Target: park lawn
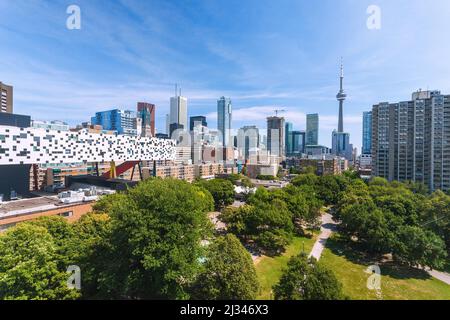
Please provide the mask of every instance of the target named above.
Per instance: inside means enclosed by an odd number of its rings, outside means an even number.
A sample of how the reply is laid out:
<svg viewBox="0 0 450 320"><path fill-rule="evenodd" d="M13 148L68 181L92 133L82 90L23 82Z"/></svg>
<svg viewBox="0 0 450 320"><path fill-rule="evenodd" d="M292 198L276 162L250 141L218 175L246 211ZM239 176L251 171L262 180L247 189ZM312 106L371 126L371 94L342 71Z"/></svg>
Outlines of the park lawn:
<svg viewBox="0 0 450 320"><path fill-rule="evenodd" d="M428 274L423 271L390 263L380 264L381 272L381 283L382 299L387 300L450 300L450 286L443 282L428 276ZM367 280L369 276L365 271L369 265L374 264L369 261L365 260L353 250L351 250L342 243L333 238L328 240L326 247L321 257L320 262L334 271L335 275L342 284L344 293L351 299L363 300L372 299L378 299L375 292L366 288Z"/></svg>
<svg viewBox="0 0 450 320"><path fill-rule="evenodd" d="M275 257L271 257L263 256L259 262L255 266L260 285L260 293L257 299L265 300L269 300L273 298L271 294L272 287L277 284L282 274L283 269L287 267L287 263L292 256L299 254L303 251L303 243L305 252L309 254L318 235L314 233L314 236L310 238L306 237L295 237L291 243L286 249L283 255Z"/></svg>

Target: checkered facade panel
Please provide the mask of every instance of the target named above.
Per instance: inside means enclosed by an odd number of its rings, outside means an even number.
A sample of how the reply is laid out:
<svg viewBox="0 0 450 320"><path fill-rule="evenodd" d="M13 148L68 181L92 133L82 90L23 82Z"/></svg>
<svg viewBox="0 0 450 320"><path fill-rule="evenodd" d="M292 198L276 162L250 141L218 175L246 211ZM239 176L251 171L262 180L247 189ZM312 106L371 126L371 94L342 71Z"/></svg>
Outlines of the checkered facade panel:
<svg viewBox="0 0 450 320"><path fill-rule="evenodd" d="M78 132L64 131L57 131L34 128L23 128L8 126L0 126L0 165L58 163L96 162L111 161L119 162L126 161L175 160L175 141L155 138L125 135L113 135L101 133L92 133L85 129Z"/></svg>

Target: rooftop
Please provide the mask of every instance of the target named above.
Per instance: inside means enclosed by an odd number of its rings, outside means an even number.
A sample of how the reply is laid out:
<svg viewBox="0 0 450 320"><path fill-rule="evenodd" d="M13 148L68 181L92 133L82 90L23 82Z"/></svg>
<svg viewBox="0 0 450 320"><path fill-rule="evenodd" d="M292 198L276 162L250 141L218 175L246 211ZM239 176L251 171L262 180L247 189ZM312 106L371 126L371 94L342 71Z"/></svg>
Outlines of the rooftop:
<svg viewBox="0 0 450 320"><path fill-rule="evenodd" d="M43 196L45 197L40 197L18 200L6 202L0 204L0 219L8 218L12 216L16 216L30 214L36 212L45 211L63 207L71 205L66 205L60 202L57 196Z"/></svg>

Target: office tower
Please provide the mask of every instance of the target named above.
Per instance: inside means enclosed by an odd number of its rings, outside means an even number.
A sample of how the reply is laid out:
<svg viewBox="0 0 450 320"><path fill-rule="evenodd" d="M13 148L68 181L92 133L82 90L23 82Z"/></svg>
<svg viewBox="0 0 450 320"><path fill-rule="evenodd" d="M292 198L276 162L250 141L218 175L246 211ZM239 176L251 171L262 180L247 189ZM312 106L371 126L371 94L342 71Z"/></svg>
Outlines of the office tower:
<svg viewBox="0 0 450 320"><path fill-rule="evenodd" d="M344 132L343 125L343 104L346 98L346 95L343 88L344 71L343 67L343 63L341 61L340 84L340 89L336 97L339 102L339 113L338 132Z"/></svg>
<svg viewBox="0 0 450 320"><path fill-rule="evenodd" d="M332 133L332 152L333 154L344 158L350 161L352 161L353 157L353 146L350 142L350 137L349 133L339 132L338 133L335 129Z"/></svg>
<svg viewBox="0 0 450 320"><path fill-rule="evenodd" d="M0 112L3 113L13 113L13 87L0 82Z"/></svg>
<svg viewBox="0 0 450 320"><path fill-rule="evenodd" d="M190 117L190 124L189 128L191 132L195 129L193 128L199 125L203 127L207 127L207 123L206 118L205 116L194 116Z"/></svg>
<svg viewBox="0 0 450 320"><path fill-rule="evenodd" d="M137 135L136 115L133 111L125 110L114 109L110 110L101 112L97 112L95 116L91 118L92 125L101 125L104 130L110 130L117 131L118 134Z"/></svg>
<svg viewBox="0 0 450 320"><path fill-rule="evenodd" d="M308 114L306 118L306 145L317 145L319 144L318 140L319 136L319 115L317 114Z"/></svg>
<svg viewBox="0 0 450 320"><path fill-rule="evenodd" d="M260 143L260 139L259 130L257 126L245 126L238 130L237 141L237 147L240 152L245 160L249 160L251 156L257 156L259 151ZM256 157L254 161L257 161Z"/></svg>
<svg viewBox="0 0 450 320"><path fill-rule="evenodd" d="M370 111L368 112L364 112L363 115L363 120L362 149L362 154L366 155L371 154L372 134L372 112Z"/></svg>
<svg viewBox="0 0 450 320"><path fill-rule="evenodd" d="M141 135L145 137L154 137L155 135L155 117L156 109L155 105L150 103L144 102L138 102L137 107L137 118L142 120L141 121Z"/></svg>
<svg viewBox="0 0 450 320"><path fill-rule="evenodd" d="M207 133L208 128L207 127L206 117L202 116L194 116L190 118L190 125L189 129L191 136L191 140L192 152L191 157L194 164L201 163L203 162L203 154L204 148L207 143L205 137Z"/></svg>
<svg viewBox="0 0 450 320"><path fill-rule="evenodd" d="M218 125L217 128L222 134L222 140L223 146L227 147L231 145L231 141L232 115L232 103L229 98L221 97L217 102Z"/></svg>
<svg viewBox="0 0 450 320"><path fill-rule="evenodd" d="M292 151L289 155L296 156L300 156L305 153L306 147L306 132L304 131L292 131L291 136L292 134Z"/></svg>
<svg viewBox="0 0 450 320"><path fill-rule="evenodd" d="M408 180L425 183L431 191L438 189L446 191L450 190L450 95L443 95L438 91L417 91L412 96L412 100L395 103L384 102L373 106L372 111L372 155L373 175L383 177L391 181L395 180L404 181Z"/></svg>
<svg viewBox="0 0 450 320"><path fill-rule="evenodd" d="M170 128L175 128L187 130L188 129L187 104L187 99L176 92L176 96L170 98L170 120L169 125L170 135L171 136L173 131Z"/></svg>
<svg viewBox="0 0 450 320"><path fill-rule="evenodd" d="M286 122L285 127L285 140L286 156L289 156L293 151L293 134L292 136L293 128L293 124L289 122Z"/></svg>
<svg viewBox="0 0 450 320"><path fill-rule="evenodd" d="M283 157L285 154L285 120L283 117L279 117L275 116L276 117L267 117L267 150L274 156Z"/></svg>

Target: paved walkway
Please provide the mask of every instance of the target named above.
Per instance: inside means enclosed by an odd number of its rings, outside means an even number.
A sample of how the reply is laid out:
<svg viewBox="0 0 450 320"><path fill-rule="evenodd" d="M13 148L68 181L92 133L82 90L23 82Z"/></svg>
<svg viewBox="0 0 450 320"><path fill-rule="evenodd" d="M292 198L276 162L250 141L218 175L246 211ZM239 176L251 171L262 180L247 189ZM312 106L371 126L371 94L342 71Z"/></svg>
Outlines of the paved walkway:
<svg viewBox="0 0 450 320"><path fill-rule="evenodd" d="M327 240L336 229L337 225L333 220L330 214L327 213L322 215L321 219L322 223L321 228L321 233L318 238L313 247L309 256L319 260L324 249ZM436 270L430 270L428 267L424 270L431 276L449 285L450 285L450 273L441 272Z"/></svg>
<svg viewBox="0 0 450 320"><path fill-rule="evenodd" d="M331 215L328 213L326 213L321 216L322 225L321 226L321 232L310 253L309 257L313 257L318 260L319 260L324 249L327 240L336 229L337 225L333 220Z"/></svg>
<svg viewBox="0 0 450 320"><path fill-rule="evenodd" d="M446 283L446 284L450 285L450 274L448 273L442 272L435 270L430 270L429 268L425 268L425 271L431 276Z"/></svg>

